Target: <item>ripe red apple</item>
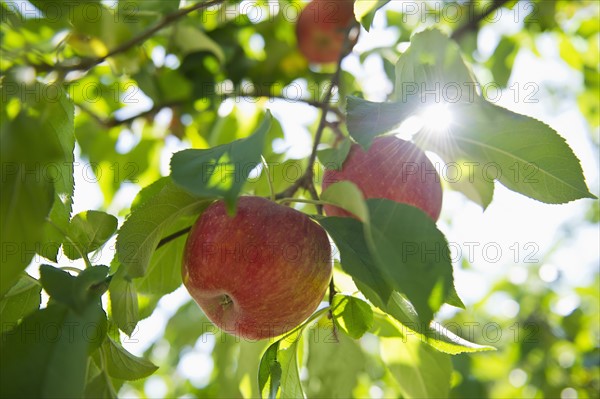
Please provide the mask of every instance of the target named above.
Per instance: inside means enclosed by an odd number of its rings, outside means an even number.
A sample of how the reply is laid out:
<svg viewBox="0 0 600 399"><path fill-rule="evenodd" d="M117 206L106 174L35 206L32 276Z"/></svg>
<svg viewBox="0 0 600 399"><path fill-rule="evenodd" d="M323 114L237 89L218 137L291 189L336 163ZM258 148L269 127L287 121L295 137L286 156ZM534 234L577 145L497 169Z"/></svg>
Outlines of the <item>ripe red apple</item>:
<svg viewBox="0 0 600 399"><path fill-rule="evenodd" d="M349 153L340 170L327 169L324 174L323 185L323 190L333 183L341 181L349 181L355 184L362 192L365 198L384 198L418 207L428 214L435 222L438 218L441 210L442 200L442 190L439 176L433 165L422 150L410 142L392 136L375 138L369 150L365 151L357 144L353 144ZM325 205L324 209L328 216L352 216L351 214L335 206Z"/></svg>
<svg viewBox="0 0 600 399"><path fill-rule="evenodd" d="M354 0L314 0L305 7L300 14L297 21L296 34L299 48L309 62L316 63L327 63L336 62L339 58L343 48L346 30L355 20L353 8L354 6Z"/></svg>
<svg viewBox="0 0 600 399"><path fill-rule="evenodd" d="M324 230L303 213L260 197L240 197L235 217L228 215L223 202L219 201L209 206L196 222L188 237L183 258L182 271L183 282L192 297L200 306L208 318L221 329L237 336L255 340L278 336L291 330L313 313L321 301L328 285L332 272L330 243Z"/></svg>

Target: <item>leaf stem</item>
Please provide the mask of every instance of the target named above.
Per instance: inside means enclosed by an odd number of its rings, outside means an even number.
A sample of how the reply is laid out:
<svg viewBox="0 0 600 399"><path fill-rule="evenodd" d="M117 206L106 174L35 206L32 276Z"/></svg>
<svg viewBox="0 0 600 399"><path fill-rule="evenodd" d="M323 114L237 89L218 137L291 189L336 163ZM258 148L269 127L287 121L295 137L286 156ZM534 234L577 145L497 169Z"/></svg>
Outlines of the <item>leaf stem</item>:
<svg viewBox="0 0 600 399"><path fill-rule="evenodd" d="M171 241L176 239L183 235L189 233L193 226L189 226L172 234L161 239L157 245L156 250L165 245Z"/></svg>
<svg viewBox="0 0 600 399"><path fill-rule="evenodd" d="M270 197L272 201L275 201L275 194L273 182L272 177L270 173L269 167L264 156L261 155L261 161L267 175L267 179L269 187L270 193Z"/></svg>
<svg viewBox="0 0 600 399"><path fill-rule="evenodd" d="M63 235L66 240L72 245L81 256L85 264L85 268L91 268L92 265L89 259L88 255L83 248L71 239L68 234L64 230L48 217L47 216L46 221L56 229L59 233ZM63 251L64 249L64 243L63 245Z"/></svg>
<svg viewBox="0 0 600 399"><path fill-rule="evenodd" d="M330 306L321 309L314 313L303 323L287 333L281 337L278 341L282 341L286 339L294 334L300 330L302 330L308 325L315 320L319 318L330 310Z"/></svg>
<svg viewBox="0 0 600 399"><path fill-rule="evenodd" d="M99 354L102 371L106 384L110 390L111 396L117 398L118 396L117 391L116 393L110 377L108 374L105 356L105 354L101 347L99 350Z"/></svg>

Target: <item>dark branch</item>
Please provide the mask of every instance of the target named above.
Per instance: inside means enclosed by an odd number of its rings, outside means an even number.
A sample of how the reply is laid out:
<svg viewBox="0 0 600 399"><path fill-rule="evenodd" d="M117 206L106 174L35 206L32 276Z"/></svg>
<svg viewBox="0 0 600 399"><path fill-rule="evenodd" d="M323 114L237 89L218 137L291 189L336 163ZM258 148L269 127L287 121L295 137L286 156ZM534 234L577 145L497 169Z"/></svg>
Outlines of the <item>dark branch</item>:
<svg viewBox="0 0 600 399"><path fill-rule="evenodd" d="M89 109L86 105L80 103L76 104L81 110L87 114L104 127L109 128L124 124L128 124L138 118L151 116L157 114L161 109L165 108L169 108L182 105L185 103L181 101L174 101L172 102L167 102L162 104L158 104L147 110L139 113L130 117L122 119L118 119L114 117L104 118L98 115L93 111Z"/></svg>
<svg viewBox="0 0 600 399"><path fill-rule="evenodd" d="M164 108L169 108L184 105L185 101L174 101L155 105L150 109L124 119L118 119L114 117L104 118L93 111L84 104L80 103L76 104L80 109L91 117L101 125L105 127L109 128L124 124L128 124L138 118L154 115ZM281 96L274 96L245 94L232 96L226 95L220 97L223 99L238 97L247 97L260 98L279 99L287 101L291 103L303 103L323 110L325 108L325 104L319 101L299 99L293 99ZM328 107L328 111L335 113L339 120L344 120L343 112L338 108ZM333 127L332 123L328 122L328 126Z"/></svg>
<svg viewBox="0 0 600 399"><path fill-rule="evenodd" d="M30 65L38 71L46 72L57 71L66 72L80 70L85 71L103 62L110 57L127 51L136 46L141 44L153 36L157 32L187 15L195 11L204 9L223 2L226 0L209 0L211 1L197 3L185 8L180 9L172 13L165 16L161 21L151 28L143 32L113 49L103 56L96 58L89 58L81 59L77 62L73 64L65 63L59 63L54 65L42 64Z"/></svg>
<svg viewBox="0 0 600 399"><path fill-rule="evenodd" d="M452 33L451 38L457 40L461 38L467 33L477 30L479 26L482 21L493 13L498 9L505 5L510 0L494 0L491 5L487 6L486 10L468 21L468 22L457 29Z"/></svg>

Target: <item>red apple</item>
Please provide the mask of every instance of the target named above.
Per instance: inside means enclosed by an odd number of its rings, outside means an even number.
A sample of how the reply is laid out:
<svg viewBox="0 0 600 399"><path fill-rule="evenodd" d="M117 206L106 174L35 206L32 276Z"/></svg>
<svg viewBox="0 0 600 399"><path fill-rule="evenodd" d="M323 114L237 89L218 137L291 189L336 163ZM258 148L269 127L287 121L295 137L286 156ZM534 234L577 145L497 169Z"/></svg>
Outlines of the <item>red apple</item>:
<svg viewBox="0 0 600 399"><path fill-rule="evenodd" d="M324 174L323 185L323 190L333 183L341 181L349 181L355 184L362 192L365 198L384 198L418 207L428 214L435 222L438 218L441 210L442 200L442 190L439 176L433 165L422 150L413 144L392 136L375 138L370 148L366 152L357 144L353 144L349 153L340 170L327 169ZM328 216L352 216L351 214L337 207L325 205L324 209Z"/></svg>
<svg viewBox="0 0 600 399"><path fill-rule="evenodd" d="M303 213L260 197L240 197L235 217L228 215L223 202L219 201L209 206L193 226L186 244L182 267L183 282L192 297L200 306L208 318L221 329L234 335L253 340L275 337L290 331L313 313L321 301L328 285L332 272L330 243L324 230Z"/></svg>
<svg viewBox="0 0 600 399"><path fill-rule="evenodd" d="M296 29L296 34L299 48L309 62L318 63L327 63L336 62L339 58L343 48L345 38L346 30L355 21L353 8L354 4L354 0L314 0L303 9L298 18Z"/></svg>

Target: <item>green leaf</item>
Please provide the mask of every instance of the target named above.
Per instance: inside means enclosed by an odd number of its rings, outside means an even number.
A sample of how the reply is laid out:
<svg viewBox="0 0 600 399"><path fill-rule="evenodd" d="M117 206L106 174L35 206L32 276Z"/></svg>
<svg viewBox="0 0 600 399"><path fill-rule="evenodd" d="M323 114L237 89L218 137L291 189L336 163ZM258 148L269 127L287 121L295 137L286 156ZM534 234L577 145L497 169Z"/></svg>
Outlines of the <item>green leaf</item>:
<svg viewBox="0 0 600 399"><path fill-rule="evenodd" d="M329 148L317 151L319 161L321 162L326 169L340 170L346 158L350 151L352 145L352 141L348 139L344 139L336 148Z"/></svg>
<svg viewBox="0 0 600 399"><path fill-rule="evenodd" d="M83 396L86 377L88 354L102 342L106 334L106 317L99 302L89 304L79 313L60 303L54 303L26 317L16 329L3 334L0 346L0 397L45 397L78 398Z"/></svg>
<svg viewBox="0 0 600 399"><path fill-rule="evenodd" d="M110 377L126 380L135 380L146 377L154 373L159 368L147 360L134 356L114 341L109 336L101 347L106 359L106 368Z"/></svg>
<svg viewBox="0 0 600 399"><path fill-rule="evenodd" d="M76 277L63 270L62 270L50 265L42 264L40 267L40 281L44 289L52 299L59 301L73 309L74 309L78 306L73 295L74 286Z"/></svg>
<svg viewBox="0 0 600 399"><path fill-rule="evenodd" d="M60 162L55 162L48 166L48 174L54 186L54 201L48 217L50 221L44 224L44 236L42 240L45 244L40 247L40 254L56 263L59 247L64 238L63 234L68 228L72 209L74 186L73 168L75 143L74 126L74 105L63 90L59 101L50 105L47 113L53 115L53 123L54 131L58 138L63 154Z"/></svg>
<svg viewBox="0 0 600 399"><path fill-rule="evenodd" d="M369 223L369 212L363 195L359 188L353 183L349 181L341 181L328 186L321 196L321 200L322 200L340 207L356 216L360 220L365 223Z"/></svg>
<svg viewBox="0 0 600 399"><path fill-rule="evenodd" d="M145 275L157 245L164 236L166 230L180 218L184 216L197 215L211 201L205 198L200 198L193 195L169 182L155 196L136 208L120 228L116 244L117 256L127 278L140 277Z"/></svg>
<svg viewBox="0 0 600 399"><path fill-rule="evenodd" d="M206 317L195 301L189 300L187 303L183 304L169 320L166 326L164 334L164 338L168 341L172 348L182 348L186 346L193 346L197 340L199 335L204 332L217 334L217 327L212 324ZM207 331L199 331L198 326L211 326L214 329ZM173 350L168 356L172 359L178 359L179 353Z"/></svg>
<svg viewBox="0 0 600 399"><path fill-rule="evenodd" d="M182 260L187 236L186 233L155 250L150 261L146 274L142 277L134 280L135 286L138 292L143 293L162 296L168 294L176 289L182 284L181 269ZM196 216L192 218L183 218L175 223L165 232L166 236L184 229L194 224Z"/></svg>
<svg viewBox="0 0 600 399"><path fill-rule="evenodd" d="M446 102L466 102L471 101L478 96L475 89L477 82L472 73L462 58L459 46L440 30L433 28L416 33L411 37L410 46L400 57L396 65L395 101L402 103L413 101L423 104L428 100L434 99L437 104L442 100Z"/></svg>
<svg viewBox="0 0 600 399"><path fill-rule="evenodd" d="M438 103L442 101L451 103L472 101L479 96L476 90L476 80L462 58L459 47L444 34L436 29L429 29L412 35L410 47L400 57L396 65L396 85L394 102L386 103L375 103L352 97L348 97L347 112L347 122L350 135L367 150L373 138L389 131L396 127L433 99Z"/></svg>
<svg viewBox="0 0 600 399"><path fill-rule="evenodd" d="M387 306L383 309L397 321L399 325L392 320L388 320L387 324L393 326L398 332L392 335L399 336L413 335L419 338L423 342L442 352L454 355L462 353L470 353L496 350L493 346L480 345L461 338L450 331L437 322L433 321L428 325L423 324L419 319L412 305L398 293L393 293Z"/></svg>
<svg viewBox="0 0 600 399"><path fill-rule="evenodd" d="M94 303L108 288L108 282L107 277L108 271L108 267L100 265L85 269L76 276L72 276L67 272L52 266L44 264L40 266L40 281L43 287L52 299L56 300L68 306L75 311L81 311L90 303Z"/></svg>
<svg viewBox="0 0 600 399"><path fill-rule="evenodd" d="M370 224L366 227L351 218L339 218L331 217L320 219L319 223L327 230L339 249L343 269L354 278L358 286L374 305L384 309L393 289L403 292L415 306L423 322L428 323L444 301L451 300L455 305L459 305L453 285L452 269L446 240L433 221L418 208L382 199L368 199L367 204L371 218ZM408 230L405 226L412 226Z"/></svg>
<svg viewBox="0 0 600 399"><path fill-rule="evenodd" d="M63 247L66 256L72 260L81 258L82 254L87 254L101 247L115 232L118 224L117 219L113 216L104 212L90 210L78 214L73 217L69 225L68 238Z"/></svg>
<svg viewBox="0 0 600 399"><path fill-rule="evenodd" d="M356 0L354 4L354 13L357 20L361 22L361 25L366 29L364 30L369 31L376 11L388 3L391 0Z"/></svg>
<svg viewBox="0 0 600 399"><path fill-rule="evenodd" d="M3 261L0 270L0 296L4 295L18 279L21 273L33 259L34 250L44 236L39 226L43 226L52 206L54 194L52 184L44 179L37 179L27 168L24 164L16 163L6 163L2 161L2 190L0 190L0 219L2 243L2 251Z"/></svg>
<svg viewBox="0 0 600 399"><path fill-rule="evenodd" d="M417 311L421 320L428 324L434 313L440 308L451 291L453 286L452 266L447 242L444 236L437 228L434 222L421 210L412 206L384 199L368 199L367 204L370 212L371 222L369 231L365 231L366 236L371 235L370 242L373 257L377 266L393 288L406 295Z"/></svg>
<svg viewBox="0 0 600 399"><path fill-rule="evenodd" d="M77 275L74 285L73 294L75 301L79 304L91 302L101 297L109 288L110 278L107 278L109 267L102 265L97 265L86 269L85 269Z"/></svg>
<svg viewBox="0 0 600 399"><path fill-rule="evenodd" d="M89 399L117 399L114 389L114 387L108 385L113 383L102 372L87 382L85 387L84 398Z"/></svg>
<svg viewBox="0 0 600 399"><path fill-rule="evenodd" d="M392 289L379 270L376 266L365 241L365 236L363 224L354 218L342 217L328 217L318 219L319 223L328 233L335 243L340 253L342 269L352 277L359 288L376 307L384 308L388 301L392 291Z"/></svg>
<svg viewBox="0 0 600 399"><path fill-rule="evenodd" d="M512 67L518 50L517 44L513 38L505 36L503 36L496 48L493 54L488 61L488 63L496 84L502 87L506 87L512 71ZM561 50L562 48L562 42L561 43Z"/></svg>
<svg viewBox="0 0 600 399"><path fill-rule="evenodd" d="M445 139L446 145L452 147L457 155L480 164L483 178L489 182L497 179L508 188L534 199L547 203L559 204L582 198L596 198L588 190L579 161L563 138L549 126L533 118L518 114L497 106L482 99L470 104L452 104L452 111L456 119L450 135ZM427 146L434 151L441 146L438 142L426 142Z"/></svg>
<svg viewBox="0 0 600 399"><path fill-rule="evenodd" d="M367 200L371 213L377 211L377 217L371 220L371 227L366 232L363 224L353 218L328 217L317 219L335 243L339 251L343 270L351 276L359 289L373 305L392 314L388 305L394 288L398 289L403 288L410 292L412 296L422 300L435 292L426 293L426 287L433 288L433 278L426 273L418 273L430 262L421 262L421 253L415 253L414 245L419 237L424 240L422 245L442 250L447 247L444 239L431 220L424 220L419 209L389 201L391 203L378 210L377 202L387 200ZM447 290L444 301L458 307L464 307L454 288L449 260L440 258L441 264L435 264L440 268L437 272ZM390 229L390 236L379 241L377 248L381 247L389 258L379 266L372 255L365 238L371 228L377 235L388 234L383 230ZM393 278L387 277L387 274L393 274L406 269L410 270L407 280L413 284L417 281L422 291L404 287ZM402 323L414 322L417 331L422 331L418 326L430 324L427 320L420 320L413 306L407 300L414 317L403 317L395 315ZM400 235L395 230L402 230L406 225L418 227ZM403 214L403 210L395 209L397 205L410 208L404 216L400 216L397 211ZM394 253L403 249L410 250L402 255ZM424 253L425 261L435 253ZM402 220L405 217L418 219L419 221ZM426 299L425 304L427 310L428 303ZM392 268L391 271L384 268Z"/></svg>
<svg viewBox="0 0 600 399"><path fill-rule="evenodd" d="M281 365L277 359L277 355L279 348L280 341L276 341L267 348L262 357L259 364L258 381L259 391L262 397L267 397L270 399L275 399L280 386L282 371ZM265 396L265 387L269 388Z"/></svg>
<svg viewBox="0 0 600 399"><path fill-rule="evenodd" d="M357 339L361 337L366 332L370 330L373 324L373 312L369 304L362 300L351 296L341 295L335 295L331 306L333 310L334 321L338 327L352 338Z"/></svg>
<svg viewBox="0 0 600 399"><path fill-rule="evenodd" d="M305 397L303 389L300 380L298 365L298 348L301 338L299 337L295 340L287 347L279 350L278 354L278 358L281 365L281 393L280 397L283 399L296 399Z"/></svg>
<svg viewBox="0 0 600 399"><path fill-rule="evenodd" d="M130 211L132 212L136 210L147 202L151 200L160 193L160 191L168 185L173 183L169 176L165 176L167 177L162 177L155 181L151 184L141 189L136 196L133 201L131 205Z"/></svg>
<svg viewBox="0 0 600 399"><path fill-rule="evenodd" d="M130 278L126 277L123 267L119 267L112 279L109 287L109 291L111 310L111 317L117 326L128 335L131 336L140 318L139 314L138 297L135 285Z"/></svg>
<svg viewBox="0 0 600 399"><path fill-rule="evenodd" d="M71 210L73 187L72 165L74 144L73 125L73 105L66 94L58 84L46 85L41 83L25 84L8 74L0 87L4 107L0 112L0 157L2 165L2 188L0 196L0 219L3 254L3 265L0 271L0 296L4 295L15 282L33 257L35 251L55 261L62 238L62 233L45 221L47 216L53 225L63 229L67 226ZM9 108L15 114L8 114Z"/></svg>
<svg viewBox="0 0 600 399"><path fill-rule="evenodd" d="M0 301L0 323L3 327L3 331L7 330L10 324L16 324L20 319L39 308L41 301L41 286L38 281L24 272L16 283L6 294Z"/></svg>
<svg viewBox="0 0 600 399"><path fill-rule="evenodd" d="M484 208L492 201L494 179L498 180L510 189L546 203L562 203L581 198L595 198L587 189L579 162L567 144L554 130L537 120L505 110L483 100L475 90L476 81L461 57L458 46L438 30L431 29L415 34L411 40L411 46L400 58L396 67L396 103L370 103L363 100L350 98L348 102L348 126L351 136L366 148L375 136L390 130L414 113L419 103L426 105L427 90L455 87L451 93L444 89L444 100L454 116L455 121L444 138L433 137L427 132L420 133L415 139L422 146L438 153L448 162L474 163L484 175L460 179L453 185Z"/></svg>
<svg viewBox="0 0 600 399"><path fill-rule="evenodd" d="M174 27L174 36L175 44L181 51L183 56L188 54L203 51L213 53L221 65L225 63L225 55L220 45L195 26L179 24Z"/></svg>
<svg viewBox="0 0 600 399"><path fill-rule="evenodd" d="M466 308L459 296L454 285L452 285L448 294L445 299L445 303L446 303L452 306L463 309L467 309Z"/></svg>
<svg viewBox="0 0 600 399"><path fill-rule="evenodd" d="M102 364L100 357L100 352L95 352L92 356L88 357L87 372L86 382L84 396L87 399L116 399L117 397L114 387L111 380L107 375L105 370L100 370L96 364Z"/></svg>
<svg viewBox="0 0 600 399"><path fill-rule="evenodd" d="M409 336L405 338L381 338L381 357L398 383L403 397L410 398L443 398L448 397L452 372L452 365L449 355L437 351L433 348L424 344L417 338Z"/></svg>
<svg viewBox="0 0 600 399"><path fill-rule="evenodd" d="M307 340L308 344L308 357L306 367L310 373L306 392L308 398L343 398L360 397L354 390L358 384L362 373L367 372L367 358L363 352L359 342L343 334L334 335L331 320L321 319L314 328L308 330ZM311 382L315 380L321 381L317 389Z"/></svg>
<svg viewBox="0 0 600 399"><path fill-rule="evenodd" d="M456 148L452 149L445 146L436 146L436 152L444 159L447 172L444 180L450 188L460 192L472 201L481 206L484 211L487 208L493 199L494 188L494 184L493 180L484 178L483 165L479 162L467 161L463 159L455 159L456 155Z"/></svg>
<svg viewBox="0 0 600 399"><path fill-rule="evenodd" d="M369 147L374 138L387 132L398 126L403 120L413 115L420 103L416 101L413 97L408 98L404 103L377 103L368 101L355 97L349 96L347 99L347 125L351 137L365 149Z"/></svg>
<svg viewBox="0 0 600 399"><path fill-rule="evenodd" d="M230 143L205 150L191 149L181 151L173 155L171 162L171 175L174 182L194 194L209 197L223 197L230 213L233 211L240 192L250 173L261 161L261 155L267 133L271 125L271 114L267 111L265 118L257 130L251 136Z"/></svg>

